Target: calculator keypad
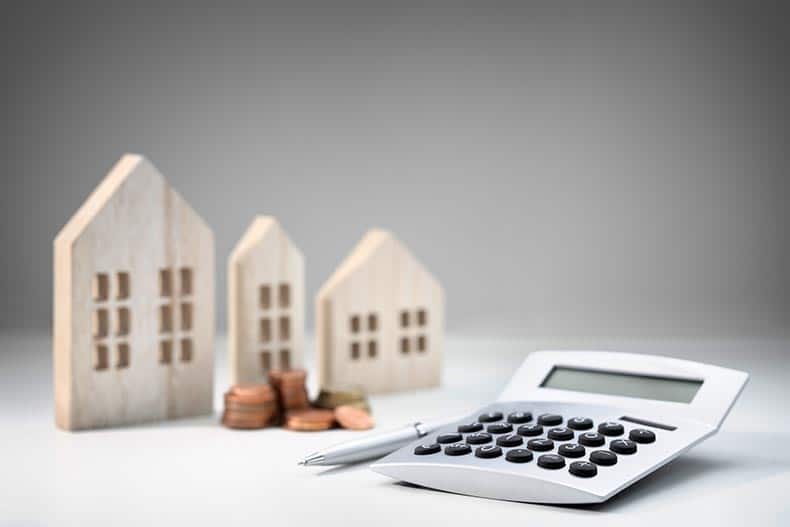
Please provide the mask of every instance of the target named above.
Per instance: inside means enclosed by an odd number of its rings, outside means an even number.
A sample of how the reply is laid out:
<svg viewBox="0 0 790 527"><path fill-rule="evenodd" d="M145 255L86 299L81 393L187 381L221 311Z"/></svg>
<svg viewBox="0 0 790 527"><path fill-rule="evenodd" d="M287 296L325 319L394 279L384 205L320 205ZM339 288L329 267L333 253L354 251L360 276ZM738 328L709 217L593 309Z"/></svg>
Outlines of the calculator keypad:
<svg viewBox="0 0 790 527"><path fill-rule="evenodd" d="M530 437L539 436L543 434L543 426L536 424L526 424L518 427L517 432L520 435Z"/></svg>
<svg viewBox="0 0 790 527"><path fill-rule="evenodd" d="M561 424L563 420L562 416L556 414L546 413L538 416L538 423L545 426L555 426Z"/></svg>
<svg viewBox="0 0 790 527"><path fill-rule="evenodd" d="M564 457L575 458L579 458L584 456L587 450L582 446L578 444L572 443L566 443L558 446L558 453Z"/></svg>
<svg viewBox="0 0 790 527"><path fill-rule="evenodd" d="M484 423L494 422L499 421L503 419L503 414L500 412L490 412L482 414L478 417L479 422Z"/></svg>
<svg viewBox="0 0 790 527"><path fill-rule="evenodd" d="M506 460L515 463L527 463L533 459L533 454L530 450L522 448L517 448L508 451L506 455Z"/></svg>
<svg viewBox="0 0 790 527"><path fill-rule="evenodd" d="M458 425L457 431L461 433L470 433L482 431L484 427L483 424L476 422L470 422L472 423Z"/></svg>
<svg viewBox="0 0 790 527"><path fill-rule="evenodd" d="M582 417L573 417L567 421L567 426L572 429L577 430L590 430L593 426L593 422L590 418Z"/></svg>
<svg viewBox="0 0 790 527"><path fill-rule="evenodd" d="M466 440L467 443L476 445L488 443L492 441L493 439L491 435L487 433L483 432L478 432L467 435Z"/></svg>
<svg viewBox="0 0 790 527"><path fill-rule="evenodd" d="M543 468L550 469L557 469L561 468L565 466L565 460L563 457L556 454L545 454L538 457L538 465Z"/></svg>
<svg viewBox="0 0 790 527"><path fill-rule="evenodd" d="M632 429L629 434L629 439L637 443L646 444L655 442L656 438L655 433L649 430L643 429Z"/></svg>
<svg viewBox="0 0 790 527"><path fill-rule="evenodd" d="M592 419L582 416L571 417L565 421L566 426L562 426L564 419L560 414L546 413L540 414L534 423L532 412L519 410L504 414L498 410L480 414L476 420L457 426L457 432L447 432L437 435L432 442L418 445L414 450L414 455L423 456L437 454L443 451L447 456L461 456L473 453L476 458L493 460L503 457L503 461L516 464L530 463L537 456L537 466L550 470L566 469L569 474L581 478L591 478L597 475L600 467L608 467L618 464L618 454L627 456L637 454L638 445L648 445L657 441L655 432L642 428L626 429L622 422L612 421L594 423ZM604 447L589 452L590 447ZM627 438L621 437L627 432ZM608 449L604 448L608 440Z"/></svg>
<svg viewBox="0 0 790 527"><path fill-rule="evenodd" d="M475 456L482 458L493 458L501 456L503 452L501 448L492 444L479 447L475 450Z"/></svg>
<svg viewBox="0 0 790 527"><path fill-rule="evenodd" d="M511 447L519 446L523 444L523 439L520 435L516 434L509 434L498 437L496 442L498 446Z"/></svg>
<svg viewBox="0 0 790 527"><path fill-rule="evenodd" d="M444 454L451 456L458 456L467 454L471 453L472 449L469 445L462 443L455 443L445 447Z"/></svg>
<svg viewBox="0 0 790 527"><path fill-rule="evenodd" d="M415 448L414 453L416 455L428 455L437 453L441 451L441 446L437 443L432 443L430 444L425 444L419 445Z"/></svg>
<svg viewBox="0 0 790 527"><path fill-rule="evenodd" d="M615 422L605 422L598 425L598 432L606 436L618 436L624 434L624 428L622 424Z"/></svg>
<svg viewBox="0 0 790 527"><path fill-rule="evenodd" d="M588 478L597 475L597 469L596 465L590 462L586 461L577 461L570 464L569 472L575 476Z"/></svg>
<svg viewBox="0 0 790 527"><path fill-rule="evenodd" d="M594 432L587 432L580 435L578 439L579 443L586 446L593 447L603 446L605 444L605 440L604 436L598 433Z"/></svg>
<svg viewBox="0 0 790 527"><path fill-rule="evenodd" d="M518 412L513 412L509 414L507 419L509 423L516 424L521 424L526 423L532 420L532 415L530 412L516 411Z"/></svg>
<svg viewBox="0 0 790 527"><path fill-rule="evenodd" d="M487 428L487 432L493 434L500 434L509 433L513 431L513 426L509 423L496 423L488 426Z"/></svg>
<svg viewBox="0 0 790 527"><path fill-rule="evenodd" d="M565 441L573 439L574 435L573 431L568 428L564 427L556 427L551 429L550 429L547 435L551 439L561 441Z"/></svg>
<svg viewBox="0 0 790 527"><path fill-rule="evenodd" d="M610 444L610 450L616 453L620 454L629 455L637 453L637 447L636 443L630 440L622 439L613 440Z"/></svg>

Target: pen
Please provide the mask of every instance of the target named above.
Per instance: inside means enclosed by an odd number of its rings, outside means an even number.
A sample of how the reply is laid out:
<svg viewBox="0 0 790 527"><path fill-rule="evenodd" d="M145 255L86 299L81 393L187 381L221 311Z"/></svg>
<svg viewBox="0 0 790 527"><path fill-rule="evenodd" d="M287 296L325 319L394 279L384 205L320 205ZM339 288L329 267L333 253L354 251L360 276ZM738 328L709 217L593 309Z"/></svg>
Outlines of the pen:
<svg viewBox="0 0 790 527"><path fill-rule="evenodd" d="M396 450L409 442L427 435L450 421L443 421L431 424L416 422L402 428L353 440L319 451L309 455L299 462L299 465L333 465L348 464L384 456Z"/></svg>

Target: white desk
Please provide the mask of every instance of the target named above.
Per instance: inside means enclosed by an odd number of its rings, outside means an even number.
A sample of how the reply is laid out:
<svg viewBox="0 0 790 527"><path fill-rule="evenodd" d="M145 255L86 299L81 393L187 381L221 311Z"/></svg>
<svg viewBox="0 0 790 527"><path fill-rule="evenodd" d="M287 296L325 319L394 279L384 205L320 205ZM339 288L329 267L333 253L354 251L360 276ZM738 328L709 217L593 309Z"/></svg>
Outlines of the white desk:
<svg viewBox="0 0 790 527"><path fill-rule="evenodd" d="M462 414L493 400L525 354L538 348L589 348L665 354L746 370L753 377L719 434L608 502L594 507L564 507L502 502L449 494L400 484L370 471L363 465L331 469L324 467L299 468L295 462L306 453L360 434L346 431L299 433L276 429L249 432L231 431L218 426L218 416L120 429L73 433L58 431L53 424L50 339L47 335L0 336L0 401L2 460L0 471L0 525L135 525L158 524L203 525L399 525L511 525L530 521L532 525L671 525L676 522L710 525L755 525L790 524L790 341L644 342L559 340L527 341L448 338L442 389L371 398L380 429L395 427L418 418ZM219 410L227 381L225 340L218 343L215 407Z"/></svg>

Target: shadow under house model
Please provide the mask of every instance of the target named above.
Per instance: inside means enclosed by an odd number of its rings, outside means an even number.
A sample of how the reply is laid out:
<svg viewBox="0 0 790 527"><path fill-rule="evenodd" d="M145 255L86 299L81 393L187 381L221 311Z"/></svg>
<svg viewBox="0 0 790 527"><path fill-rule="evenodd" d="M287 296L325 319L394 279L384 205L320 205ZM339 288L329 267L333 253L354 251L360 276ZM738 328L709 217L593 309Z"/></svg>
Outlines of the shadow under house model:
<svg viewBox="0 0 790 527"><path fill-rule="evenodd" d="M417 260L402 243L385 230L371 230L366 234L318 293L316 300L316 317L319 381L321 387L330 389L357 385L371 393L404 390L437 386L440 381L444 318L444 295L441 285Z"/></svg>
<svg viewBox="0 0 790 527"><path fill-rule="evenodd" d="M303 254L292 242L276 219L271 217L259 217L254 220L231 253L228 263L228 317L229 343L232 383L267 383L269 370L301 368L303 364L304 324L304 289L305 271Z"/></svg>
<svg viewBox="0 0 790 527"><path fill-rule="evenodd" d="M212 231L179 194L175 192L151 163L139 155L124 155L54 240L54 371L56 422L64 430L88 429L212 413L214 322L214 245Z"/></svg>

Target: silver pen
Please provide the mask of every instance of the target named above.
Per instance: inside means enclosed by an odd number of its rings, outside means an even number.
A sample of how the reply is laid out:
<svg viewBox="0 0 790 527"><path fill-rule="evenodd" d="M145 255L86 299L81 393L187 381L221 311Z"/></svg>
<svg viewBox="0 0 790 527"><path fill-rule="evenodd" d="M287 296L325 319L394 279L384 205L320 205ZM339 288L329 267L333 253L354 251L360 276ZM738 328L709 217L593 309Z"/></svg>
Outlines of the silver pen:
<svg viewBox="0 0 790 527"><path fill-rule="evenodd" d="M418 422L413 423L405 427L387 432L367 436L340 444L314 453L309 455L299 462L299 465L335 465L348 464L370 459L381 457L394 451L413 440L424 437L437 429L454 420L448 420L429 424Z"/></svg>

